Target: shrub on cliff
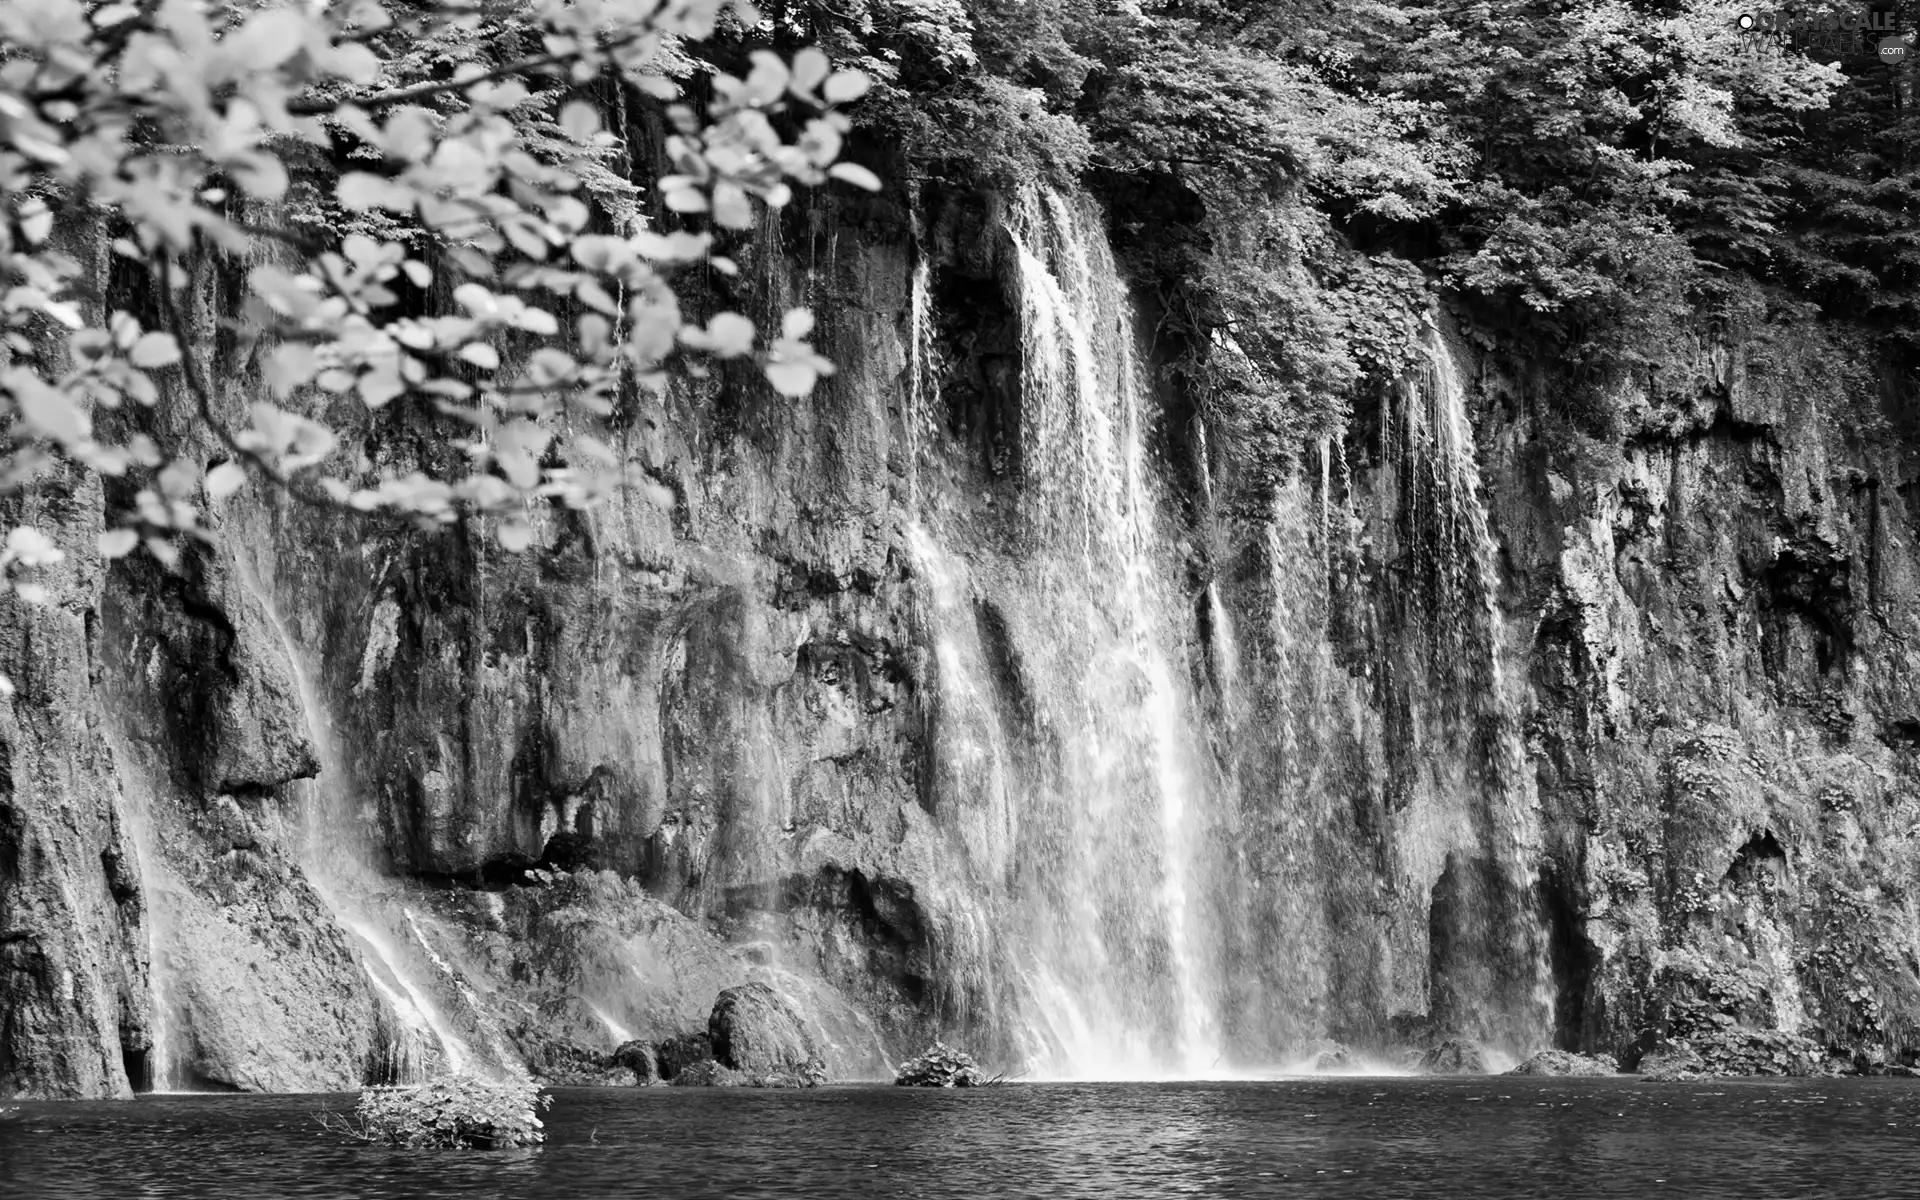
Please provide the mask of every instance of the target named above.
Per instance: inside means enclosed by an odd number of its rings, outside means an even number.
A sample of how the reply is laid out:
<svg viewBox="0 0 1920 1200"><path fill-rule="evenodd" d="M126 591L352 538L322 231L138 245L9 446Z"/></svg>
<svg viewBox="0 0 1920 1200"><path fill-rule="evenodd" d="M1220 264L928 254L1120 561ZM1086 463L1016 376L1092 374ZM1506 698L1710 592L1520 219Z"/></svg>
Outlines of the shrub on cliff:
<svg viewBox="0 0 1920 1200"><path fill-rule="evenodd" d="M895 1078L896 1086L935 1088L968 1087L980 1086L987 1081L972 1058L963 1052L936 1041L926 1050L900 1067Z"/></svg>
<svg viewBox="0 0 1920 1200"><path fill-rule="evenodd" d="M530 1081L494 1081L471 1076L452 1076L421 1085L370 1088L363 1091L353 1113L322 1118L326 1127L367 1143L413 1148L475 1148L502 1149L532 1146L544 1141L543 1124L537 1113L551 1105L551 1096L541 1094L538 1085Z"/></svg>

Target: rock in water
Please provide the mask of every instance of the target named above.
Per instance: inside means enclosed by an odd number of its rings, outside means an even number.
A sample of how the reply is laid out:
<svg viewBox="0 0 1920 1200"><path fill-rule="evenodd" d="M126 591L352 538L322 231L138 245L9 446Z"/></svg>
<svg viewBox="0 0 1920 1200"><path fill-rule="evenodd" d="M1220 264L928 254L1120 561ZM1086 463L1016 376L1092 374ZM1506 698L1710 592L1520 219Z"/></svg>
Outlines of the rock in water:
<svg viewBox="0 0 1920 1200"><path fill-rule="evenodd" d="M613 1066L630 1071L636 1084L645 1085L661 1082L662 1078L654 1048L641 1041L631 1040L620 1045L611 1056L610 1061Z"/></svg>
<svg viewBox="0 0 1920 1200"><path fill-rule="evenodd" d="M799 1013L769 985L755 982L725 990L718 996L708 1022L714 1060L722 1067L742 1073L754 1087L816 1086L825 1080L824 1059Z"/></svg>
<svg viewBox="0 0 1920 1200"><path fill-rule="evenodd" d="M1673 1041L1660 1044L1643 1056L1638 1065L1638 1072L1644 1078L1657 1081L1669 1082L1695 1079L1707 1071L1707 1063L1687 1041Z"/></svg>
<svg viewBox="0 0 1920 1200"><path fill-rule="evenodd" d="M937 1040L926 1050L900 1067L894 1083L898 1086L938 1088L981 1086L986 1078L970 1056Z"/></svg>
<svg viewBox="0 0 1920 1200"><path fill-rule="evenodd" d="M1425 1073L1441 1075L1484 1075L1489 1073L1482 1048L1475 1043L1461 1039L1449 1039L1438 1043L1421 1057L1420 1070Z"/></svg>
<svg viewBox="0 0 1920 1200"><path fill-rule="evenodd" d="M1507 1074L1514 1075L1581 1077L1610 1076L1619 1073L1616 1061L1609 1055L1588 1056L1559 1050L1544 1050L1529 1058Z"/></svg>
<svg viewBox="0 0 1920 1200"><path fill-rule="evenodd" d="M658 1076L662 1081L672 1082L684 1071L700 1063L712 1060L714 1056L712 1043L706 1031L682 1034L656 1043L653 1049Z"/></svg>

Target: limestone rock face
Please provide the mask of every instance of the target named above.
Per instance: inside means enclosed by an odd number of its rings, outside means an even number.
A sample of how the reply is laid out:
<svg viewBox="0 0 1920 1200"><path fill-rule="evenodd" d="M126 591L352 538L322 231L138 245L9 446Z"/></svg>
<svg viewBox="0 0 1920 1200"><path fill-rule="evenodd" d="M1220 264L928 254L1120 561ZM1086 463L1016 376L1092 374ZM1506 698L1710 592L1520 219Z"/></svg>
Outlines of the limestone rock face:
<svg viewBox="0 0 1920 1200"><path fill-rule="evenodd" d="M715 1061L723 1067L740 1073L761 1086L813 1086L825 1080L825 1063L803 1016L787 1000L765 983L751 983L723 991L715 1002L708 1026Z"/></svg>
<svg viewBox="0 0 1920 1200"><path fill-rule="evenodd" d="M1195 948L1178 985L1119 1007L1209 1003L1250 1066L1335 1038L1370 1047L1405 1029L1617 1054L1665 1037L1744 1069L1905 1066L1920 1052L1920 934L1904 903L1920 853L1920 481L1907 386L1834 326L1758 319L1661 351L1590 421L1557 367L1461 338L1456 511L1435 509L1432 466L1403 457L1404 412L1357 417L1346 444L1311 449L1291 478L1239 478L1177 394L1143 406L1179 598L1123 632L1159 644L1168 680L1119 662L1107 697L1063 695L1055 643L1113 617L1087 590L1087 531L1035 534L1020 449L1022 334L1005 286L1010 250L978 197L947 197L921 228L881 200L811 212L763 264L768 301L811 303L837 374L803 402L772 397L729 375L636 402L618 441L628 487L603 508L539 513L534 553L506 554L476 526L432 536L238 493L209 513L221 539L172 575L92 551L105 512L127 505L83 473L62 474L0 515L47 531L66 552L39 607L0 601L0 666L19 692L0 706L0 1096L114 1096L147 1086L339 1089L477 1058L564 1075L642 1072L628 1045L651 1047L660 1077L825 1069L833 1078L888 1079L903 1052L952 1035L996 1070L1059 1051L1077 980L1039 986L1057 919L1104 886L1116 911L1144 895L1142 878L1062 881L1090 843L1162 839L1164 830L1062 822L1073 783L1109 770L1224 799L1192 834L1189 913L1241 931ZM1126 737L1078 746L1068 727L1100 702L1145 711L1156 695L1203 734L1180 770L1145 770ZM943 369L938 412L914 410L912 279L929 253ZM418 439L365 414L342 420L343 460L401 474L418 466ZM1484 578L1429 544L1484 517ZM222 411L238 414L256 386L241 362L217 364ZM1111 948L1151 978L1170 978L1171 941ZM1499 782L1525 829L1458 808ZM723 1050L713 999L749 980L780 997L735 996ZM1551 1012L1474 1011L1501 991L1531 1007L1543 982ZM190 401L170 396L153 418L188 440ZM1546 965L1546 980L1500 978L1498 957ZM1478 1057L1458 1046L1435 1065L1460 1070Z"/></svg>
<svg viewBox="0 0 1920 1200"><path fill-rule="evenodd" d="M16 689L10 700L0 700L0 1099L125 1095L143 1079L151 1035L145 918L148 900L141 887L139 859L109 735L93 688L100 647L94 619L104 575L97 555L89 552L101 526L99 484L76 473L48 491L0 506L0 524L32 524L70 550L66 561L39 573L49 601L35 606L0 597L0 670Z"/></svg>

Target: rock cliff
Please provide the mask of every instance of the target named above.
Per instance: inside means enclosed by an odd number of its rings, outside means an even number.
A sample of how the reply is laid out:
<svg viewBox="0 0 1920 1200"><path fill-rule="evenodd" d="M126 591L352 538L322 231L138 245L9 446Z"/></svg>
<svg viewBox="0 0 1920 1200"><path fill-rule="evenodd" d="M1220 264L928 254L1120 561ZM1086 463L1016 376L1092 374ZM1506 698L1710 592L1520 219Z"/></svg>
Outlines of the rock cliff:
<svg viewBox="0 0 1920 1200"><path fill-rule="evenodd" d="M804 1015L831 1077L888 1078L907 1050L949 1033L995 1066L1138 1073L1270 1064L1325 1035L1362 1045L1456 1035L1622 1056L1669 1037L1737 1048L1786 1036L1865 1065L1912 1054L1920 988L1911 883L1920 745L1911 401L1829 325L1764 321L1673 358L1598 432L1566 418L1553 366L1436 331L1433 367L1272 485L1241 478L1178 395L1158 386L1091 209L1072 198L934 198L922 237L885 205L806 207L751 256L769 307L810 303L839 372L805 402L784 402L730 374L633 405L619 444L630 486L605 508L543 514L534 551L507 555L477 528L430 535L242 493L216 513L220 541L175 575L89 553L112 495L77 472L39 489L20 510L68 550L47 603L0 620L0 667L20 689L0 710L0 1096L110 1096L151 1087L329 1090L446 1067L542 1068L701 1030L721 990L758 981ZM351 454L369 466L409 466L434 453L415 417L341 412ZM248 361L215 362L235 410L257 383Z"/></svg>

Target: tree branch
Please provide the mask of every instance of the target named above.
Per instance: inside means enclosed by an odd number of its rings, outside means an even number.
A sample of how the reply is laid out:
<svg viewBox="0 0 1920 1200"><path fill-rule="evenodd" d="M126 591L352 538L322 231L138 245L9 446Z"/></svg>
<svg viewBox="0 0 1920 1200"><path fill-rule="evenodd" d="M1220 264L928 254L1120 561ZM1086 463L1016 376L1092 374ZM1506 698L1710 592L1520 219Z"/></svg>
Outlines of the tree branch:
<svg viewBox="0 0 1920 1200"><path fill-rule="evenodd" d="M298 100L287 103L287 112L297 116L327 115L348 103L364 108L383 107L412 102L444 94L463 91L501 78L534 72L582 58L584 51L578 49L524 58L478 75L459 79L431 81L376 93L356 99L343 97L335 100ZM595 49L603 53L609 53L638 41L654 32L652 22L645 22L639 27L611 40L597 44Z"/></svg>
<svg viewBox="0 0 1920 1200"><path fill-rule="evenodd" d="M237 459L252 466L279 491L300 502L337 511L360 513L359 509L338 500L324 492L297 482L281 474L273 463L238 439L215 412L212 394L201 372L188 327L168 280L163 272L157 292L160 306L169 331L180 349L183 373L202 420ZM197 282L199 273L197 263L190 280Z"/></svg>

